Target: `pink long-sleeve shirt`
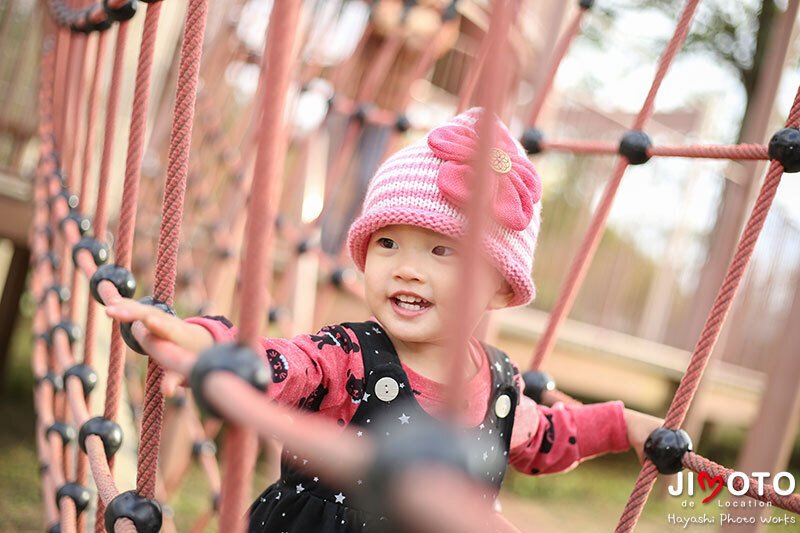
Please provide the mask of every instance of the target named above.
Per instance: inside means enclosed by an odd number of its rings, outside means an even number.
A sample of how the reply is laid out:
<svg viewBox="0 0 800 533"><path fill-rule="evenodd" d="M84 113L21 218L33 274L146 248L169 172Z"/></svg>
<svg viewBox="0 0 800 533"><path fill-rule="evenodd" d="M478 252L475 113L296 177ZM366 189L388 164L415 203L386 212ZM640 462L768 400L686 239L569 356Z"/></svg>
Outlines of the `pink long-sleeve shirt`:
<svg viewBox="0 0 800 533"><path fill-rule="evenodd" d="M576 406L557 404L552 407L539 405L521 393L521 380L516 376L519 392L508 462L517 470L527 474L545 474L569 470L585 459L606 453L627 451L629 446L622 402L616 401ZM261 338L261 344L272 371L273 382L268 391L269 396L282 403L317 410L322 415L333 419L343 426L349 423L358 408L363 388L358 387L364 376L364 366L355 333L344 326L349 338L337 344L324 344L313 339L311 334L300 334L290 338ZM466 383L468 403L465 420L471 426L478 425L484 416L490 397L492 382L488 359L480 343L474 338L470 341L479 371ZM428 413L435 416L443 411L445 404L445 385L425 377L402 364L420 406ZM233 342L238 331L225 317L193 317L186 321L205 327L217 342Z"/></svg>

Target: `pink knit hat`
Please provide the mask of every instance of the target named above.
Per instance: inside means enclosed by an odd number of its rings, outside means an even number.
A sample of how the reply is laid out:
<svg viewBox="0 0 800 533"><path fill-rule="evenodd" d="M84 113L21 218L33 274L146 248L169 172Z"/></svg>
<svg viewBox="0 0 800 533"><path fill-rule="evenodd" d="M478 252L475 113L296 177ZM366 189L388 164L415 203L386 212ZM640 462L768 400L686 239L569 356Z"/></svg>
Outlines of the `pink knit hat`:
<svg viewBox="0 0 800 533"><path fill-rule="evenodd" d="M456 238L464 234L464 210L468 197L467 185L478 148L477 121L483 109L472 108L432 131L424 138L395 153L379 168L369 184L361 214L350 227L348 238L349 252L356 266L363 272L369 240L374 232L382 227L395 224L416 225ZM525 305L535 297L535 289L531 276L533 257L540 224L542 182L522 147L496 116L495 121L494 146L491 151L491 183L489 187L491 215L484 240L484 247L492 263L504 276L514 291L510 306Z"/></svg>

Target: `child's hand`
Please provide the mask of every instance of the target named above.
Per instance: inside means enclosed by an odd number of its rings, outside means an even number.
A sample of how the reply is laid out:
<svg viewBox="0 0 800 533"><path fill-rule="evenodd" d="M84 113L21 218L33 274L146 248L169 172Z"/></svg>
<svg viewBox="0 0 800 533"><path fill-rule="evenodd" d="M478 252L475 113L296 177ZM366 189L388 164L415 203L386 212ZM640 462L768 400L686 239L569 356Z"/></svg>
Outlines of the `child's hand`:
<svg viewBox="0 0 800 533"><path fill-rule="evenodd" d="M644 443L652 432L663 425L663 419L659 418L626 408L624 410L624 417L626 422L628 441L636 453L641 464L644 460Z"/></svg>
<svg viewBox="0 0 800 533"><path fill-rule="evenodd" d="M140 338L142 330L155 342L167 342L172 343L184 349L184 356L180 360L162 359L156 358L161 365L172 371L166 374L162 383L162 391L166 396L171 396L175 388L184 381L196 358L196 354L212 346L214 341L209 331L201 326L189 323L149 305L142 304L132 299L122 298L106 308L106 315L121 322L133 322L132 329L136 336Z"/></svg>

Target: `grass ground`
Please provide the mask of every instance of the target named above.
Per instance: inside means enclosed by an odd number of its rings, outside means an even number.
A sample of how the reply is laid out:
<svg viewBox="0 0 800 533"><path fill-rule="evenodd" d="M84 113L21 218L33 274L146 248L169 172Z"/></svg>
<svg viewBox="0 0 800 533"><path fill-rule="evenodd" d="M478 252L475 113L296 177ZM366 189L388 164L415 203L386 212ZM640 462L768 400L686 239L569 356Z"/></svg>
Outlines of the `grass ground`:
<svg viewBox="0 0 800 533"><path fill-rule="evenodd" d="M525 532L539 531L576 532L613 531L639 469L631 453L594 459L565 474L536 477L509 474L502 498L504 512L508 518ZM32 379L26 358L29 336L26 331L15 338L8 379L0 399L0 420L4 420L4 430L0 430L0 532L12 533L42 530L41 494L33 433L34 415L31 402ZM671 513L678 517L699 517L704 514L715 519L715 525L690 525L687 529L698 531L717 531L721 510L713 505L703 507L698 496L686 499L696 501L696 509L681 508L682 498L669 497L657 485L636 531L643 532L684 531L683 524L670 524L667 516ZM173 503L178 531L188 531L196 517L207 509L210 496L200 470L194 467L189 472ZM741 438L740 432L724 434L717 431L715 442L728 443L706 453L725 462L731 462L735 459L736 441ZM800 531L800 521L794 524L779 524L768 527L767 531L778 532ZM260 488L266 484L259 472L255 486ZM772 512L776 516L782 516L784 512Z"/></svg>

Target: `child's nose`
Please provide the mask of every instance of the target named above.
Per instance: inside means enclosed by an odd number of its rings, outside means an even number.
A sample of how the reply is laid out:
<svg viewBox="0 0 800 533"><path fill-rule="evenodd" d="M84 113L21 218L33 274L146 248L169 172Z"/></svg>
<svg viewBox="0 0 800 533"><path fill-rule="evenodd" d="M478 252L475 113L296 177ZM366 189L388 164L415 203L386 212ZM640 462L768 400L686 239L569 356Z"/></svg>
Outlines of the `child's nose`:
<svg viewBox="0 0 800 533"><path fill-rule="evenodd" d="M395 271L395 276L396 278L408 281L424 281L425 277L421 270L417 267L418 263L413 260L413 258L403 258L397 265Z"/></svg>

